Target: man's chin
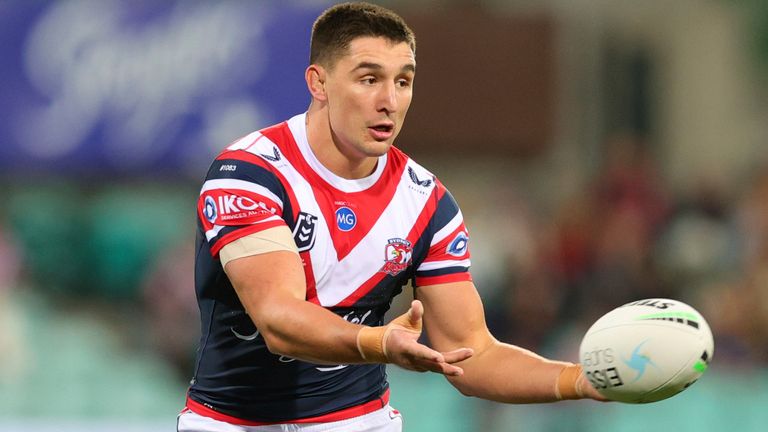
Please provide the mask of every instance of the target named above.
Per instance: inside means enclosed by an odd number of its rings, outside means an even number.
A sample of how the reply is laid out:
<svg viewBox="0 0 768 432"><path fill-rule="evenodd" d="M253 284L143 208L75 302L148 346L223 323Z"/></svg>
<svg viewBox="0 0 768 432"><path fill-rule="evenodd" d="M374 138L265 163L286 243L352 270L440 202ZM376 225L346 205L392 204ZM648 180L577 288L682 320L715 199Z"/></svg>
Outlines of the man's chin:
<svg viewBox="0 0 768 432"><path fill-rule="evenodd" d="M393 145L393 139L388 139L380 141L375 140L371 140L366 143L364 148L366 156L371 157L379 157L389 152L389 151Z"/></svg>

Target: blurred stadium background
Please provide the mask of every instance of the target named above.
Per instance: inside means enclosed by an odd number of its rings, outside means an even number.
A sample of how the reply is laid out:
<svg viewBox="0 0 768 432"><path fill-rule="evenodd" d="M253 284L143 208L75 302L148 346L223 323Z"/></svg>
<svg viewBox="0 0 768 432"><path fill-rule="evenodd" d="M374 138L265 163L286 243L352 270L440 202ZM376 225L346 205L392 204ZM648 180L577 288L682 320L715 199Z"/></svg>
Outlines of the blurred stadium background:
<svg viewBox="0 0 768 432"><path fill-rule="evenodd" d="M473 273L486 305L489 324L498 338L562 359L576 360L579 338L595 318L622 302L653 296L675 297L696 306L710 322L717 342L712 368L692 389L670 400L645 406L572 402L552 405L506 406L462 397L438 376L407 373L392 367L393 404L405 414L407 431L763 431L768 423L768 242L768 6L763 0L488 0L418 1L379 1L401 13L417 32L419 69L415 101L398 144L435 172L458 198L473 235ZM199 331L192 282L195 197L212 155L235 138L304 110L308 101L303 79L311 21L330 2L317 0L248 1L0 0L0 431L172 431L183 400Z"/></svg>

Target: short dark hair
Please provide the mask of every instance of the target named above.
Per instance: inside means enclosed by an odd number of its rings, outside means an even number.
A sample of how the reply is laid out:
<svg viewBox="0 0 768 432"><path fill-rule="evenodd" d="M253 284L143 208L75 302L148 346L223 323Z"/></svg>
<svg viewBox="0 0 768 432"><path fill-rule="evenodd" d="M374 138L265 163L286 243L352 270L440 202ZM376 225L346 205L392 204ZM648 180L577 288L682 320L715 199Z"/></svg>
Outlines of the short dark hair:
<svg viewBox="0 0 768 432"><path fill-rule="evenodd" d="M359 37L383 37L395 43L406 42L415 54L415 37L413 32L401 17L392 11L383 7L363 2L340 3L325 10L313 24L310 45L310 64L320 64L331 69L339 57L343 56L353 40Z"/></svg>

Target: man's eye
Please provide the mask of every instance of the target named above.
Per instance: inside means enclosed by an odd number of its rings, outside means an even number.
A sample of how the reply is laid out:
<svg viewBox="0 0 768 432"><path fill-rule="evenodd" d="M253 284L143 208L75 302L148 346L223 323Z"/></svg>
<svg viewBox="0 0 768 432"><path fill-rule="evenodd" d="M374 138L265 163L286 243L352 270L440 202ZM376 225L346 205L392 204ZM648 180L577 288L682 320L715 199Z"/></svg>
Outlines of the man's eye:
<svg viewBox="0 0 768 432"><path fill-rule="evenodd" d="M362 81L362 83L372 85L370 84L374 84L376 81L376 79L372 77L368 77L370 78L364 78Z"/></svg>
<svg viewBox="0 0 768 432"><path fill-rule="evenodd" d="M398 86L403 87L409 87L411 83L410 82L409 80L402 79L397 82Z"/></svg>

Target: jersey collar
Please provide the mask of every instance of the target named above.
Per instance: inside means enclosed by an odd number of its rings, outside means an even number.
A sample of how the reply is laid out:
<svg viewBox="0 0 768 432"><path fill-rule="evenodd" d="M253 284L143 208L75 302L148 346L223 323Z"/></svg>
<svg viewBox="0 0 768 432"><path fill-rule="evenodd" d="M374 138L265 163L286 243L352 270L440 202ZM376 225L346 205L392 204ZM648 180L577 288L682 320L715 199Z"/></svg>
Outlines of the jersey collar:
<svg viewBox="0 0 768 432"><path fill-rule="evenodd" d="M300 150L302 156L312 170L333 187L344 192L359 192L367 189L374 185L381 177L387 162L387 154L380 156L374 172L369 176L359 179L346 179L335 174L325 167L317 158L313 152L308 142L306 127L306 112L295 116L288 120L288 125Z"/></svg>

